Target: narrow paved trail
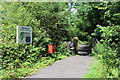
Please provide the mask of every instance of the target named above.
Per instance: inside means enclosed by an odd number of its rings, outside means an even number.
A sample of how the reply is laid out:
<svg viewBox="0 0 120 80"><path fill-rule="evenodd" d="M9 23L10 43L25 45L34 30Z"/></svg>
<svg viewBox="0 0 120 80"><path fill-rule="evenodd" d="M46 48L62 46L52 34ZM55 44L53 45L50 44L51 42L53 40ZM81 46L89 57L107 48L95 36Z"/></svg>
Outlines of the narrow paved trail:
<svg viewBox="0 0 120 80"><path fill-rule="evenodd" d="M82 78L88 71L89 66L92 61L92 57L88 56L70 56L72 57L68 57L62 60L57 61L50 66L46 67L47 68L40 69L31 76L27 76L26 78Z"/></svg>

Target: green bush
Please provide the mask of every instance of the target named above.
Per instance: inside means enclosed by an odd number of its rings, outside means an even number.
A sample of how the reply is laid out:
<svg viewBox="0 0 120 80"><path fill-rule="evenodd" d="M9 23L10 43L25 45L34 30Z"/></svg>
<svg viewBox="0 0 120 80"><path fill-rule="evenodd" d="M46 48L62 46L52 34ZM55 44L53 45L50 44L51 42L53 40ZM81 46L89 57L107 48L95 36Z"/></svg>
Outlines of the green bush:
<svg viewBox="0 0 120 80"><path fill-rule="evenodd" d="M51 55L54 56L56 62L56 60L59 60L64 59L66 57L71 56L70 52L71 52L69 48L66 46L65 47L62 41L59 46L56 48L58 48L56 52Z"/></svg>
<svg viewBox="0 0 120 80"><path fill-rule="evenodd" d="M113 43L118 43L120 40L120 25L116 25L104 27L104 26L97 25L97 28L95 29L93 34L91 35L96 36L98 36L102 38L101 41L103 42L110 43L115 42Z"/></svg>
<svg viewBox="0 0 120 80"><path fill-rule="evenodd" d="M95 49L93 50L92 55L93 53L101 65L105 65L101 67L103 67L104 68L105 66L105 70L100 69L103 71L100 73L101 75L104 71L106 74L104 74L104 76L100 76L102 77L106 76L104 77L107 78L118 78L118 74L119 64L118 52L118 48L112 49L114 48L112 48L108 45L104 43L102 45L99 41L96 45ZM98 76L96 77L100 77L98 73ZM99 72L99 68L98 66L98 70Z"/></svg>
<svg viewBox="0 0 120 80"><path fill-rule="evenodd" d="M22 76L22 78L28 75L32 75L36 70L37 72L37 69L45 68L47 66L53 63L54 61L54 59L50 57L40 57L42 58L35 63L32 63L32 64L29 62L25 62L20 65L23 67L19 68L12 68L8 70L4 69L1 70L0 73L2 73L1 77L0 78L4 80L14 80L15 77L15 79L16 80L16 78L21 78Z"/></svg>
<svg viewBox="0 0 120 80"><path fill-rule="evenodd" d="M50 64L57 60L63 59L69 55L69 52L62 47L63 46L59 44L63 39L62 40L61 35L56 35L57 32L64 34L63 32L65 32L63 29L62 25L64 26L62 19L64 18L62 15L64 15L64 11L61 15L62 16L61 18L59 14L59 10L55 16L55 9L54 11L55 6L60 9L61 13L62 12L62 8L61 10L58 5L54 3L50 4L48 4L52 7L47 10L46 10L47 8L45 6L49 3L40 3L44 5L44 7L42 5L40 8L39 3L16 3L14 2L11 3L1 2L2 8L1 7L2 17L2 22L0 30L1 32L1 39L2 43L0 43L0 48L2 48L2 53L0 53L1 56L2 54L2 69L4 70L1 70L2 75L1 78L17 78L28 75L35 71L36 69L45 67ZM32 27L32 42L31 44L23 43L25 44L16 43L16 28L18 25L23 26L27 26ZM54 42L51 40L55 38L51 37L51 36L59 37L60 39L58 44L57 43L56 51L55 53L51 55L47 53L47 46L50 42ZM51 21L52 16L50 16L54 14L54 16L59 17L56 21ZM57 29L58 30L54 33L53 29ZM54 26L52 30L50 26ZM43 19L45 19L46 22L45 23ZM49 16L46 16L46 15L47 14ZM40 11L38 10L39 8L40 10ZM52 33L52 34L49 33L53 32ZM48 14L47 11L49 12ZM45 14L43 13L46 12ZM37 14L39 13L40 15ZM47 25L42 25L45 24ZM59 26L59 30L58 28ZM51 23L52 22L54 23ZM47 24L48 23L50 24ZM50 31L47 31L48 30Z"/></svg>
<svg viewBox="0 0 120 80"><path fill-rule="evenodd" d="M21 64L25 62L26 62L26 61L31 63L36 61L46 53L47 49L47 44L49 43L50 39L47 35L47 33L43 30L40 28L38 28L39 24L39 20L38 22L33 15L29 12L26 10L24 6L21 6L21 3L4 3L3 1L2 6L2 13L3 17L2 21L1 30L0 28L1 34L2 42L0 46L1 46L2 50L2 58L3 68L5 68L9 69L11 67L9 66L17 67L21 67ZM22 44L16 43L16 29L17 25L25 26L29 26L32 27L33 31L32 33L33 35L33 39L32 37L33 42L30 44Z"/></svg>

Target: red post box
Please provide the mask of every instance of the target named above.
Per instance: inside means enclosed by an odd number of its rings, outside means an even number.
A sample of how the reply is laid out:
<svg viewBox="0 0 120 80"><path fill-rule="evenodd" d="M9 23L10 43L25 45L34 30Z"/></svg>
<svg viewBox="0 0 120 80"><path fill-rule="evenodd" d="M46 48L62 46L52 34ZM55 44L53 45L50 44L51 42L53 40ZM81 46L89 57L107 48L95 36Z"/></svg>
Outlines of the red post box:
<svg viewBox="0 0 120 80"><path fill-rule="evenodd" d="M48 53L54 53L55 50L54 45L55 44L48 44Z"/></svg>

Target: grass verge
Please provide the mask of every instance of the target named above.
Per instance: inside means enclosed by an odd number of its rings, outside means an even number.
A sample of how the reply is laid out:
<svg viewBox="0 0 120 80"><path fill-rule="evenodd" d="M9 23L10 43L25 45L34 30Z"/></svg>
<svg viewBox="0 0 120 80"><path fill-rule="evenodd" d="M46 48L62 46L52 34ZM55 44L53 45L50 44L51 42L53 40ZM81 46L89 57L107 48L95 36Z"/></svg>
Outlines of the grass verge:
<svg viewBox="0 0 120 80"><path fill-rule="evenodd" d="M95 57L94 60L90 66L88 73L83 76L83 78L118 78L118 69L114 68L110 70L113 70L110 72L114 73L114 77L112 76L110 76L110 75L107 70L108 70L109 67L106 65L101 63L101 61L96 59Z"/></svg>

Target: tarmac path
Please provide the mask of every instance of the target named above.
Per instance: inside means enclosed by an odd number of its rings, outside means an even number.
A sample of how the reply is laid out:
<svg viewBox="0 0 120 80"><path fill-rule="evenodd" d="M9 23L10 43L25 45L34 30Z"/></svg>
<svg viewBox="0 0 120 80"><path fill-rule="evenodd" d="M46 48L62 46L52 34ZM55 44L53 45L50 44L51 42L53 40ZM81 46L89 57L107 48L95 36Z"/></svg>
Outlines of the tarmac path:
<svg viewBox="0 0 120 80"><path fill-rule="evenodd" d="M47 68L40 69L32 75L30 76L24 77L27 78L82 78L84 74L86 74L88 72L89 66L92 61L92 57L88 56L70 56L72 57L68 57L62 60L57 61L50 66L46 67Z"/></svg>

